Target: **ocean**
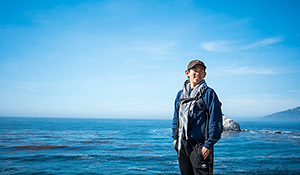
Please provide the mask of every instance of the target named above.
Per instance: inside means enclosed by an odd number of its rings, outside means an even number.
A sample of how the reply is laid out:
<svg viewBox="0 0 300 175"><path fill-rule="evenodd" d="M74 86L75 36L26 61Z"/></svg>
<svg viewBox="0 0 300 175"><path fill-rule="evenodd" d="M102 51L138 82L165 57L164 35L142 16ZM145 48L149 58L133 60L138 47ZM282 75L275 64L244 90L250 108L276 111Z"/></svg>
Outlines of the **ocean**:
<svg viewBox="0 0 300 175"><path fill-rule="evenodd" d="M118 119L90 119L68 118L32 118L0 117L0 174L44 175L70 174L74 175L81 174L101 174L105 175L126 174L180 174L178 163L171 136L171 120ZM242 121L238 121L245 132L223 132L222 138L215 146L215 152L214 174L240 174L245 175L278 174L300 174L300 122Z"/></svg>

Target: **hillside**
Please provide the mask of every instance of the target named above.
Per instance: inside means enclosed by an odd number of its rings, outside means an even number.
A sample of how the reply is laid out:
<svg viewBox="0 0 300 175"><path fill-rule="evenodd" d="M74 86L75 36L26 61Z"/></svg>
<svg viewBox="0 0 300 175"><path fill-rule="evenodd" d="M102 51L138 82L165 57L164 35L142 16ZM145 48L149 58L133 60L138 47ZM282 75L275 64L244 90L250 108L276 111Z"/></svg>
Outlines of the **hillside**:
<svg viewBox="0 0 300 175"><path fill-rule="evenodd" d="M264 117L263 118L263 119L268 120L277 120L294 121L300 121L300 106L295 108L294 108L279 112L271 114L272 115L268 115Z"/></svg>

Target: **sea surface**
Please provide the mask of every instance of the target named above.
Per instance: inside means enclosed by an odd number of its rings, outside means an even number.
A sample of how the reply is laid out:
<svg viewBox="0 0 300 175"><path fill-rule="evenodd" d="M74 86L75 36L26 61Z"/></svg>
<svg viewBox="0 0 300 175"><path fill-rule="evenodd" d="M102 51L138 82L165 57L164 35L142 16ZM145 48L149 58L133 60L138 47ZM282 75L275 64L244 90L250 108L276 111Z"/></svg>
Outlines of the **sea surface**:
<svg viewBox="0 0 300 175"><path fill-rule="evenodd" d="M122 174L180 174L176 155L171 138L171 120L116 119L93 119L49 118L28 118L0 117L0 174L18 174L26 175L30 174L41 175L54 174L52 175L65 174L75 175L80 174L105 174L109 175ZM222 138L215 146L215 155L214 174L241 174L245 175L276 174L300 174L300 122L294 122L239 121L238 121L245 132L223 132ZM281 134L273 133L280 130Z"/></svg>

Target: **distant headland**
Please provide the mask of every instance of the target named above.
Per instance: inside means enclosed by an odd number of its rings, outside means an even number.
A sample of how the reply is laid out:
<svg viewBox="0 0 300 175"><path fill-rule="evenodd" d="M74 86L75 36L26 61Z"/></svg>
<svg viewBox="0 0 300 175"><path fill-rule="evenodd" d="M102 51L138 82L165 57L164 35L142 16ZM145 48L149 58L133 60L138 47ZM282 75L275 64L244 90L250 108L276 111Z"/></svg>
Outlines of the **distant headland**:
<svg viewBox="0 0 300 175"><path fill-rule="evenodd" d="M294 108L279 112L273 113L273 114L262 117L263 120L269 120L286 121L300 121L300 106L295 108Z"/></svg>

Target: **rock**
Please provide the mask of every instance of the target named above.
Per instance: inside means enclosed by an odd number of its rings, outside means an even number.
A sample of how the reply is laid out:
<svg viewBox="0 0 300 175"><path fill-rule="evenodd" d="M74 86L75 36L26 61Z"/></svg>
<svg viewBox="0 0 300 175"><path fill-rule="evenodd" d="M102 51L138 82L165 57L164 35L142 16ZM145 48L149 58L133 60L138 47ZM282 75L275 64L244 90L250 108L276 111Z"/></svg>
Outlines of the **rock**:
<svg viewBox="0 0 300 175"><path fill-rule="evenodd" d="M238 123L235 121L231 119L224 116L223 117L223 131L241 131L239 123Z"/></svg>

